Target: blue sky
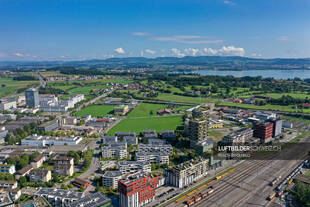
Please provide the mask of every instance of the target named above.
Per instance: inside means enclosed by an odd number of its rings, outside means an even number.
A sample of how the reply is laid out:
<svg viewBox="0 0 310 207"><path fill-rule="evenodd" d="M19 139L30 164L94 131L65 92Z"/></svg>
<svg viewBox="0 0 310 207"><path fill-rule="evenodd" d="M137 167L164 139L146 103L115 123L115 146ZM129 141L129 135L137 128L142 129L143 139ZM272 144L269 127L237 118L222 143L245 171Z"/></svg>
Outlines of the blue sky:
<svg viewBox="0 0 310 207"><path fill-rule="evenodd" d="M199 55L233 55L270 58L275 57L310 57L310 0L129 0L0 0L0 60L72 60L114 57L141 56L148 57Z"/></svg>

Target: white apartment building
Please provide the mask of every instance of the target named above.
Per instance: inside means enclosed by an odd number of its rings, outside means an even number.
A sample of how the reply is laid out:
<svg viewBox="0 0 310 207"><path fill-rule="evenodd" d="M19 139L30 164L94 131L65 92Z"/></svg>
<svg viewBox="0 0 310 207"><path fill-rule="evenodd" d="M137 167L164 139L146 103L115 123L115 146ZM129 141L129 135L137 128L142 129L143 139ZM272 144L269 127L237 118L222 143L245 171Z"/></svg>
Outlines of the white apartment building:
<svg viewBox="0 0 310 207"><path fill-rule="evenodd" d="M118 164L118 168L121 173L124 174L134 173L138 171L141 171L147 173L151 172L151 166L150 162L144 161L146 162L134 161L120 161Z"/></svg>
<svg viewBox="0 0 310 207"><path fill-rule="evenodd" d="M169 164L169 155L167 153L159 152L152 152L146 153L142 152L138 152L137 151L136 156L137 161L146 162L144 161L149 161L150 163L165 164Z"/></svg>

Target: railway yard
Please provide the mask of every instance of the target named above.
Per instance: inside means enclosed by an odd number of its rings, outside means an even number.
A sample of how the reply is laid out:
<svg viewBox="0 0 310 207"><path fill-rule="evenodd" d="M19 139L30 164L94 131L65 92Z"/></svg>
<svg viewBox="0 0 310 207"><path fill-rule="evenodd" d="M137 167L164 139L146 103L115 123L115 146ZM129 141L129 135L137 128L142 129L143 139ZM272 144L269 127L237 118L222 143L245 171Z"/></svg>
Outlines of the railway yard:
<svg viewBox="0 0 310 207"><path fill-rule="evenodd" d="M244 161L232 168L218 175L209 181L202 183L186 193L178 196L173 199L168 201L160 206L180 206L178 207L190 206L199 207L212 206L216 207L221 206L225 207L230 206L280 206L280 201L278 195L283 193L284 184L279 191L277 188L281 182L285 183L288 178L308 156L305 150L305 154L301 155L300 159L288 160L281 159L281 155L266 155L271 157L260 160L248 160ZM287 150L290 152L294 152L298 150L297 146L293 146ZM309 138L305 141L309 142Z"/></svg>

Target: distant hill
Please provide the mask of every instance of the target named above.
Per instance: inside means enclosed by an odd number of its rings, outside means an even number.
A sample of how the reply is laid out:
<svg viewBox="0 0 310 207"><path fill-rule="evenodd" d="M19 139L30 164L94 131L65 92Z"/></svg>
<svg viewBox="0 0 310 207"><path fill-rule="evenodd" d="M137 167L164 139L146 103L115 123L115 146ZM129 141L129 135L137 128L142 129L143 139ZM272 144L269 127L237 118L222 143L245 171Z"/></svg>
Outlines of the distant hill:
<svg viewBox="0 0 310 207"><path fill-rule="evenodd" d="M277 58L271 59L253 58L234 56L186 56L181 58L173 57L162 57L154 58L134 57L120 58L98 59L78 61L43 61L35 62L33 61L9 62L10 61L0 62L0 69L21 68L31 68L61 66L86 67L93 68L120 69L143 68L156 70L165 69L176 69L180 70L193 69L205 69L228 70L239 70L262 69L310 69L310 58Z"/></svg>

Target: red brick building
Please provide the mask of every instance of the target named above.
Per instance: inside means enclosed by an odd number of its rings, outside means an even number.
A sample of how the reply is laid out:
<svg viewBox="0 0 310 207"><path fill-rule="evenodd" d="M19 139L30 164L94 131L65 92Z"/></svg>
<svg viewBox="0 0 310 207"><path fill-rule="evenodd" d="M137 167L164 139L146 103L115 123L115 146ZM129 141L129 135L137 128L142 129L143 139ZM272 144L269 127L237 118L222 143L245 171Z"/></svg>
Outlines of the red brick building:
<svg viewBox="0 0 310 207"><path fill-rule="evenodd" d="M124 179L119 181L118 189L119 191L120 206L125 207L139 207L144 205L150 202L154 199L155 195L155 190L159 183L159 177L152 177L142 172L136 172L136 173L129 175Z"/></svg>
<svg viewBox="0 0 310 207"><path fill-rule="evenodd" d="M270 122L263 122L255 126L254 133L254 137L260 138L262 142L267 142L272 138L273 134L274 123Z"/></svg>

